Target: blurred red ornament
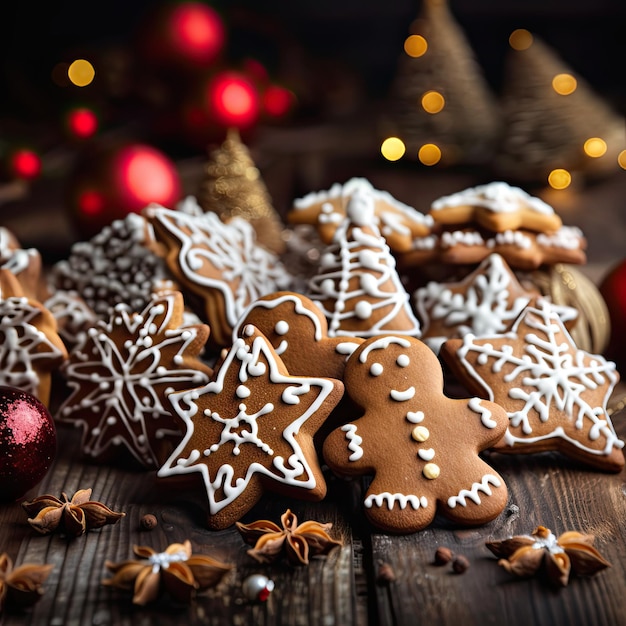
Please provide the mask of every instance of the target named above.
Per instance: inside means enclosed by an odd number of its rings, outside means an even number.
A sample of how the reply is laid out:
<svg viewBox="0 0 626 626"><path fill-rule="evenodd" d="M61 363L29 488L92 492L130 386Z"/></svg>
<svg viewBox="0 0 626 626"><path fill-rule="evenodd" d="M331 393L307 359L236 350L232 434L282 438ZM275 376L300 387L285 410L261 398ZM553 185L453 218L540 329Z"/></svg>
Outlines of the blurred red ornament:
<svg viewBox="0 0 626 626"><path fill-rule="evenodd" d="M140 213L144 207L153 202L172 208L182 198L182 187L179 174L173 161L165 154L153 146L137 143L132 143L105 150L98 150L79 159L76 171L70 178L68 204L82 237L89 237L96 233L116 219L122 219L130 213Z"/></svg>
<svg viewBox="0 0 626 626"><path fill-rule="evenodd" d="M94 135L98 128L98 118L94 111L86 107L80 107L72 110L67 114L66 123L69 133L74 137L81 139L85 139Z"/></svg>
<svg viewBox="0 0 626 626"><path fill-rule="evenodd" d="M606 350L606 356L617 364L620 371L626 372L626 258L612 266L600 283L599 290L605 301L609 312L611 333L609 345Z"/></svg>
<svg viewBox="0 0 626 626"><path fill-rule="evenodd" d="M144 23L143 46L149 59L169 65L186 65L200 67L206 67L217 59L225 44L226 32L222 18L216 10L204 3L190 1L159 7L158 11Z"/></svg>
<svg viewBox="0 0 626 626"><path fill-rule="evenodd" d="M224 71L215 75L210 81L207 88L207 104L211 118L218 124L225 127L249 128L257 122L260 111L259 95L253 83L245 74L235 71Z"/></svg>
<svg viewBox="0 0 626 626"><path fill-rule="evenodd" d="M278 118L283 117L290 112L295 102L295 97L292 91L277 85L270 85L264 90L262 98L264 112L271 117Z"/></svg>
<svg viewBox="0 0 626 626"><path fill-rule="evenodd" d="M21 148L14 151L9 157L9 170L11 175L17 178L31 180L37 178L41 172L41 158L35 151L27 148Z"/></svg>
<svg viewBox="0 0 626 626"><path fill-rule="evenodd" d="M32 395L15 387L0 386L0 501L12 501L21 497L44 478L51 466L56 454L57 446L57 436L54 421L45 405Z"/></svg>

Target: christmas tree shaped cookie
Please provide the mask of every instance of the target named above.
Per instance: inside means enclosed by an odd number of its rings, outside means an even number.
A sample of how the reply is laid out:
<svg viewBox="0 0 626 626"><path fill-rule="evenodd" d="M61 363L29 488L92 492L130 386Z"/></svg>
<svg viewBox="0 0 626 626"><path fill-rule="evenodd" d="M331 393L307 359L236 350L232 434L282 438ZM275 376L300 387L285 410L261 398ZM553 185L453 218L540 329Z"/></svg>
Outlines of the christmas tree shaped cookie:
<svg viewBox="0 0 626 626"><path fill-rule="evenodd" d="M345 210L346 215L336 228L332 243L322 252L318 273L310 279L308 296L318 304L328 320L328 335L332 337L340 335L367 337L392 332L416 337L420 335L420 326L410 307L409 296L398 275L394 258L384 238L376 225L375 198L366 188L358 188L351 196Z"/></svg>

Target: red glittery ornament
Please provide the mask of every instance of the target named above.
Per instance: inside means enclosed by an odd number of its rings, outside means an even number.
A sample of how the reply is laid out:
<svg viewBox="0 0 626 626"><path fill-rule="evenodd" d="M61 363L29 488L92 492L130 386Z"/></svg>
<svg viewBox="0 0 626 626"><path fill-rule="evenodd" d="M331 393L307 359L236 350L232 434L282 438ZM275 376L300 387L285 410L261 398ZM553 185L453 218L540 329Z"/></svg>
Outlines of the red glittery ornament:
<svg viewBox="0 0 626 626"><path fill-rule="evenodd" d="M10 501L18 499L43 479L52 464L56 453L57 439L54 421L45 405L32 395L15 387L0 386L0 501Z"/></svg>
<svg viewBox="0 0 626 626"><path fill-rule="evenodd" d="M626 373L626 326L624 322L626 318L626 259L623 259L611 267L600 283L599 290L605 301L609 312L611 332L609 345L606 350L606 357L616 362L621 374Z"/></svg>

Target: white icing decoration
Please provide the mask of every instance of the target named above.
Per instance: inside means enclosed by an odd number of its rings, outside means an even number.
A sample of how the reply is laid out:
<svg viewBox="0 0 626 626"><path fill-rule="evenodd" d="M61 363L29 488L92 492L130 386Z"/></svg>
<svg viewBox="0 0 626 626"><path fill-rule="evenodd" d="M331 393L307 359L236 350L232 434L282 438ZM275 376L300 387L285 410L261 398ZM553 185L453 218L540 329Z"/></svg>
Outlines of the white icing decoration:
<svg viewBox="0 0 626 626"><path fill-rule="evenodd" d="M396 360L396 364L400 367L404 368L409 366L408 365L410 364L410 360L409 356L405 354L400 354Z"/></svg>
<svg viewBox="0 0 626 626"><path fill-rule="evenodd" d="M522 208L546 215L554 215L554 209L539 198L530 196L527 192L518 187L511 186L504 182L491 182L491 183L470 188L438 199L432 203L431 210L436 211L457 206L479 206L500 213L507 213L514 212Z"/></svg>
<svg viewBox="0 0 626 626"><path fill-rule="evenodd" d="M448 507L454 509L457 505L466 506L468 499L479 505L481 504L481 500L479 492L483 493L487 496L491 496L492 492L489 485L492 485L497 488L501 486L501 482L499 478L492 474L485 474L480 483L474 482L469 490L465 489L461 490L456 496L452 496L447 500Z"/></svg>
<svg viewBox="0 0 626 626"><path fill-rule="evenodd" d="M422 449L418 450L418 455L422 460L426 461L430 461L435 457L435 453L434 449L430 448L428 449Z"/></svg>
<svg viewBox="0 0 626 626"><path fill-rule="evenodd" d="M341 430L346 433L346 438L348 441L348 448L351 452L349 457L349 461L356 461L362 458L363 452L361 445L363 441L362 437L356 434L357 426L353 424L347 424L341 427Z"/></svg>
<svg viewBox="0 0 626 626"><path fill-rule="evenodd" d="M420 325L410 306L410 298L397 273L395 259L376 225L372 223L362 227L356 225L347 217L339 226L335 232L332 244L328 248L328 254L333 255L333 260L320 267L317 274L309 280L309 297L318 303L328 322L328 335L332 337L342 335L368 337L391 333L414 336L420 336ZM360 258L365 258L367 266L362 265ZM403 323L394 323L401 318Z"/></svg>
<svg viewBox="0 0 626 626"><path fill-rule="evenodd" d="M491 418L492 413L489 409L481 405L481 399L477 397L474 397L468 400L468 407L473 411L481 415L480 419L483 425L487 428L493 429L497 427L497 422Z"/></svg>
<svg viewBox="0 0 626 626"><path fill-rule="evenodd" d="M403 391L395 390L396 389L391 389L389 394L392 399L398 402L402 402L407 401L413 398L416 392L415 387L412 386L407 389Z"/></svg>
<svg viewBox="0 0 626 626"><path fill-rule="evenodd" d="M247 338L237 338L229 351L225 354L214 380L199 389L171 394L169 398L176 414L182 419L186 426L185 436L176 449L158 472L159 478L194 472L201 474L206 488L210 513L215 514L238 498L246 489L253 475L258 473L279 483L300 489L310 490L316 487L316 478L296 437L307 420L319 410L334 388L333 380L311 377L286 376L281 373L270 346L261 334ZM295 419L283 428L282 437L293 450L288 459L275 455L264 440L264 433L272 434L275 429L272 417L276 409L269 403L265 405L262 414L247 415L242 404L237 415L229 420L208 415L206 419L213 419L225 425L220 438L209 447L209 456L225 444L234 442L239 450L246 442L267 453L266 465L255 460L245 468L245 474L235 479L235 468L228 463L223 463L218 467L212 467L204 462L198 449L186 450L194 434L194 423L192 419L198 412L197 400L203 396L218 395L223 392L228 372L235 369L242 384L253 375L250 370L259 371L261 361L267 362L266 374L272 384L288 386L287 390L278 389L275 393L294 401L306 394L315 393L315 399ZM235 432L229 428L245 423L249 430Z"/></svg>
<svg viewBox="0 0 626 626"><path fill-rule="evenodd" d="M276 323L275 328L275 332L279 335L284 335L288 333L289 329L289 325L286 321L282 320L281 320Z"/></svg>
<svg viewBox="0 0 626 626"><path fill-rule="evenodd" d="M292 278L275 255L256 243L255 228L242 218L234 217L227 223L223 222L216 213L210 211L199 215L192 215L179 211L170 210L157 205L151 205L144 209L144 215L151 220L158 221L180 244L177 260L178 267L190 286L201 292L207 289L217 290L223 296L226 321L232 329L248 306L262 296L289 287ZM210 268L211 272L204 272L203 268Z"/></svg>
<svg viewBox="0 0 626 626"><path fill-rule="evenodd" d="M125 445L141 464L151 467L159 463L153 447L154 433L158 430L160 439L166 436L179 441L180 433L165 402L165 392L203 385L208 381L208 374L199 368L183 367L177 356L183 358L198 338L198 326L172 326L178 293L171 292L149 303L140 314L135 314L123 305L117 305L108 322L102 321L88 330L81 342L73 349L63 371L72 392L60 407L56 417L62 422L72 422L85 428L82 445L85 455L100 457L114 441L110 428L116 425L115 441ZM174 353L170 364L165 359L163 350ZM116 343L119 336L130 338ZM153 333L150 341L146 341L149 333Z"/></svg>
<svg viewBox="0 0 626 626"><path fill-rule="evenodd" d="M377 362L374 362L370 367L370 374L375 377L379 376L383 373L384 369L382 364Z"/></svg>
<svg viewBox="0 0 626 626"><path fill-rule="evenodd" d="M410 422L415 424L420 423L424 420L425 414L421 411L415 411L417 412L408 411L406 415L406 419Z"/></svg>
<svg viewBox="0 0 626 626"><path fill-rule="evenodd" d="M168 569L171 563L184 562L189 559L189 554L183 550L173 553L162 552L151 555L147 558L147 562L152 565L152 573L157 573L162 569Z"/></svg>
<svg viewBox="0 0 626 626"><path fill-rule="evenodd" d="M399 508L403 510L408 506L415 510L422 508L427 508L428 504L427 498L424 496L419 497L412 494L407 495L399 493L382 492L378 494L369 494L363 503L366 508L371 508L374 506L381 507L385 504L390 511L398 504Z"/></svg>
<svg viewBox="0 0 626 626"><path fill-rule="evenodd" d="M605 408L614 386L619 379L615 364L598 355L591 355L577 348L556 312L546 299L541 299L539 307L527 307L510 332L500 336L511 340L511 344L504 344L498 350L488 341L476 345L473 334L466 335L457 354L464 368L487 392L490 400L494 401L494 393L466 357L471 352L478 354L477 362L481 366L490 366L493 373L500 372L505 365L511 366L503 379L508 385L508 396L524 404L518 411L508 411L509 425L504 441L509 445L531 443L552 438L561 438L586 453L597 455L609 455L614 448L623 448L624 444L617 436ZM529 437L533 430L529 412L534 409L541 423L549 422L551 407L568 415L576 429L582 431L586 426L588 439L606 438L603 450L584 445L584 438L574 438L566 434L561 426L555 425L554 430L541 436ZM585 398L584 391L597 389L601 385L607 386L601 406L591 406ZM527 332L524 337L523 355L514 353L512 344L518 339L518 329L523 320L532 332ZM524 436L517 436L510 431L518 427ZM525 387L531 387L529 392L515 385L517 380ZM565 341L560 342L559 336L565 337Z"/></svg>
<svg viewBox="0 0 626 626"><path fill-rule="evenodd" d="M465 285L465 293L454 293L447 284L433 281L415 291L414 300L417 312L424 325L424 332L427 333L432 320L443 320L446 326L455 327L453 335L461 337L470 332L478 337L504 332L519 315L529 303L530 297L521 296L510 302L510 295L514 287L521 291L521 284L514 285L515 277L499 254L494 253L488 256L470 276L458 285ZM432 348L434 344L431 340L429 344Z"/></svg>

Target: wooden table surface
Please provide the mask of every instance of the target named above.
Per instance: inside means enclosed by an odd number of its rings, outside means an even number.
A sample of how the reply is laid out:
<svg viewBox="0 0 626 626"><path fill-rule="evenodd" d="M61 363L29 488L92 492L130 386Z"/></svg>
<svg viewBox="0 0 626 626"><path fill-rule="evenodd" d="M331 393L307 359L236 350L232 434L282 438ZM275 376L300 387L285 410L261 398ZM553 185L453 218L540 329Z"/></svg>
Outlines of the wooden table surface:
<svg viewBox="0 0 626 626"><path fill-rule="evenodd" d="M204 524L206 504L201 487L171 491L153 473L85 463L80 457L78 432L59 427L59 448L54 465L41 484L26 495L30 497L92 488L94 498L127 515L118 523L70 540L57 535L43 536L33 532L19 503L0 505L0 552L7 552L17 565L26 562L54 564L40 602L24 613L6 613L0 617L1 625L51 624L56 626L172 624L347 625L390 624L459 625L605 625L626 624L626 482L623 474L606 474L590 470L550 453L528 456L509 456L487 453L489 461L504 478L510 491L506 510L493 522L477 528L457 529L441 518L426 530L403 537L379 533L362 520L361 508L362 481L344 481L327 474L329 494L322 503L309 503L266 496L244 520L270 519L276 522L288 507L303 521L307 519L333 523L332 535L343 539L343 546L301 568L284 564L260 565L246 554L247 548L236 529L209 531ZM149 607L133 607L129 594L103 586L101 581L109 576L104 562L130 559L133 545L148 545L161 552L169 544L190 539L194 552L210 555L235 566L218 587L198 596L190 605L179 606L163 601ZM596 535L597 548L613 566L590 578L572 578L568 587L555 591L540 578L516 579L503 570L484 542L530 532L540 524L559 534L570 529ZM555 206L567 223L580 225L589 238L589 263L585 270L597 280L624 254L626 173L561 197L562 206ZM438 194L460 190L473 181L470 175L413 176L384 169L363 167L359 172L343 169L317 170L315 182L321 187L360 174L404 201L425 206ZM242 580L258 572L275 581L275 589L266 603L251 602L243 595ZM436 566L433 559L437 546L446 546L468 558L470 566L465 574L454 574L448 566ZM620 383L610 403L616 432L626 439L626 412L621 409L626 387ZM265 177L274 196L282 201L294 188L275 182L285 173L269 159ZM20 231L24 218L4 210L3 220L23 237L31 233L30 245L36 243L33 227ZM140 518L149 512L157 516L158 526L150 531L140 530ZM377 579L381 564L390 566L396 579L384 585ZM33 197L31 218L45 206Z"/></svg>

